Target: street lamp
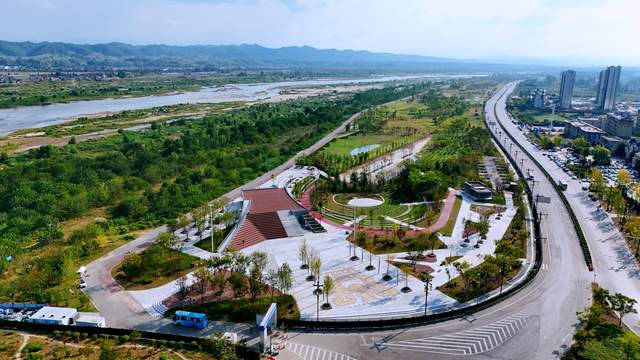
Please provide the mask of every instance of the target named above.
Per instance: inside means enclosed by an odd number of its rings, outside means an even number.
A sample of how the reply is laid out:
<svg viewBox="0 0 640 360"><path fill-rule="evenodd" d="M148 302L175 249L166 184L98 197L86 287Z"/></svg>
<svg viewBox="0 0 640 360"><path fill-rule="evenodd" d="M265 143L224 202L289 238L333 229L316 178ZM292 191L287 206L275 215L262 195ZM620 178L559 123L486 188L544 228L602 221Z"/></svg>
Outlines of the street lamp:
<svg viewBox="0 0 640 360"><path fill-rule="evenodd" d="M319 307L320 309L319 302L319 297L322 292L321 288L322 290L323 285L319 283L319 279L317 285L316 283L317 289L313 292L315 292L317 299L317 312L316 321L319 321Z"/></svg>
<svg viewBox="0 0 640 360"><path fill-rule="evenodd" d="M428 296L429 289L430 290L432 290L432 281L428 276L425 281L425 302L424 313L425 317L427 314Z"/></svg>
<svg viewBox="0 0 640 360"><path fill-rule="evenodd" d="M210 228L211 248L211 252L214 252L214 245L213 226L213 220L212 209L213 205L212 203L208 203L209 211L209 222Z"/></svg>

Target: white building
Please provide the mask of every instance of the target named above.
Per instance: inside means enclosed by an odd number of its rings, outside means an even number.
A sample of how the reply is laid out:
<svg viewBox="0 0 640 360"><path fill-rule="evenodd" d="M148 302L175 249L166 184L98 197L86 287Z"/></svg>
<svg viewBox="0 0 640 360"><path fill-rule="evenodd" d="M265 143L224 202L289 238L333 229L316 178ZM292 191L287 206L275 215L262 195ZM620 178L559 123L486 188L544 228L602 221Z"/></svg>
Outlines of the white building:
<svg viewBox="0 0 640 360"><path fill-rule="evenodd" d="M98 313L86 312L80 312L75 320L76 326L97 327L106 327L106 319Z"/></svg>
<svg viewBox="0 0 640 360"><path fill-rule="evenodd" d="M39 310L28 318L30 322L45 324L68 325L75 325L75 320L78 314L77 310L75 308L71 308L55 307L44 306Z"/></svg>

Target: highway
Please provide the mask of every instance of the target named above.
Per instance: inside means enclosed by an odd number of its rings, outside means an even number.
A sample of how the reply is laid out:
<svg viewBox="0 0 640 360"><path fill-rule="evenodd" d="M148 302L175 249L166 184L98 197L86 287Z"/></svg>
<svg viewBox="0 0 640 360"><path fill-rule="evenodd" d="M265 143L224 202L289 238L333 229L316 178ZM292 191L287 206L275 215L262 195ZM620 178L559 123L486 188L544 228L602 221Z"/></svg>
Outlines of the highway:
<svg viewBox="0 0 640 360"><path fill-rule="evenodd" d="M471 357L475 359L557 359L569 347L577 321L576 314L590 304L590 286L593 276L587 269L568 213L552 185L530 159L524 158L518 144L514 144L503 135L502 140L524 170L531 168L535 179L534 193L550 197L550 204L540 204L540 210L544 213L541 228L544 239L542 268L536 279L527 287L504 302L466 318L433 325L389 331L374 331L313 333L291 332L288 340L298 350L300 345L328 350L359 359L455 359ZM506 100L517 84L513 82L500 89L487 101L485 109L488 123L511 123L506 110ZM321 359L322 351L307 352L304 357L285 350L283 359ZM492 131L501 132L498 126L491 126Z"/></svg>
<svg viewBox="0 0 640 360"><path fill-rule="evenodd" d="M592 201L588 198L588 191L581 189L584 183L567 173L555 163L545 156L545 152L536 148L533 144L528 141L525 135L518 127L505 117L501 117L501 121L509 133L531 154L536 157L539 162L555 180L564 180L568 185L565 195L578 220L586 238L593 259L594 271L591 278L601 286L608 289L612 292L619 292L640 301L640 267L625 242L617 228L613 223L610 215L603 210L598 208L599 203ZM640 314L628 314L623 319L627 326L637 334L640 334ZM640 304L636 304L636 310L640 313Z"/></svg>

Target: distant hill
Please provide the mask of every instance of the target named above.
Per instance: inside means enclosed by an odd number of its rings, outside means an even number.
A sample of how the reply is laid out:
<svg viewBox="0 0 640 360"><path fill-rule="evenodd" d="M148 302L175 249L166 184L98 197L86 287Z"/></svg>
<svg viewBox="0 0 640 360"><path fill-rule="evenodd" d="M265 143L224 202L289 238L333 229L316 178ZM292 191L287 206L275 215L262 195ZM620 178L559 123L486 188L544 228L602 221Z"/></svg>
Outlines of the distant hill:
<svg viewBox="0 0 640 360"><path fill-rule="evenodd" d="M435 57L348 50L318 49L307 46L293 46L274 49L252 44L232 45L201 45L181 46L159 45L133 45L121 43L91 44L76 44L57 42L14 42L0 41L0 65L18 66L29 69L65 70L138 69L163 69L200 71L234 69L310 68L344 70L353 69L443 71L491 71L504 70L504 65L487 64Z"/></svg>

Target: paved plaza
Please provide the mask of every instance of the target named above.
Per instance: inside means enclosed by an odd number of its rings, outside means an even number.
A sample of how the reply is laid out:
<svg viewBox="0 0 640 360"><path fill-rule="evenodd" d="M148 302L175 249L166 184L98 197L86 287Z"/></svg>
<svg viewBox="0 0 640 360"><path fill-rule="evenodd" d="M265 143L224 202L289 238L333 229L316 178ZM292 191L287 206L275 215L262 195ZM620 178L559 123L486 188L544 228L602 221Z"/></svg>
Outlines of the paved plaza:
<svg viewBox="0 0 640 360"><path fill-rule="evenodd" d="M404 276L396 266L389 265L390 281L381 280L387 270L387 255L374 255L360 248L356 250L359 260L351 262L350 257L352 253L351 244L346 240L347 231L323 223L328 232L323 234L306 234L302 237L269 240L243 250L248 254L258 250L269 254L269 266L276 268L286 261L294 270L294 285L290 293L296 298L303 319L313 319L317 317L325 319L366 318L377 318L415 315L423 312L425 299L424 283L418 279L410 276L408 282L411 292L405 294L399 290L405 285ZM469 244L462 241L465 220L479 221L480 215L470 209L473 203L468 197L463 197L463 202L451 237L440 236L442 240L449 248L434 250L438 261L432 262L419 261L415 264L432 267L433 289L429 292L428 311L435 311L456 305L457 301L434 289L450 280L442 263L447 256L463 256L459 261L466 261L473 266L480 264L486 255L495 253L496 244L505 234L516 212L511 195L506 194L506 205L500 215L496 214L489 216L490 229L484 242L477 247L472 246L479 240L479 235L471 236ZM301 262L298 258L298 249L304 238L308 246L317 250L322 261L322 278L327 275L331 276L336 286L329 299L332 306L330 310L317 310L318 300L314 292L313 282L307 281L308 271L300 269ZM394 258L394 263L411 261L404 259L408 253L391 254ZM449 265L449 273L452 279L458 275L453 267ZM371 263L376 268L367 272L366 267ZM481 206L493 206L484 204L475 204ZM320 305L324 302L320 295Z"/></svg>

